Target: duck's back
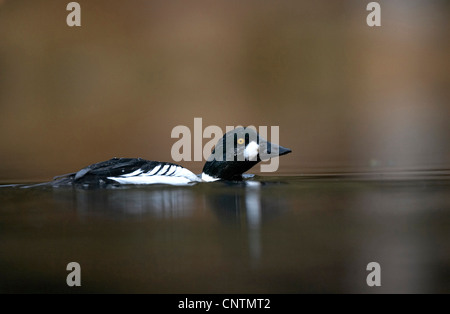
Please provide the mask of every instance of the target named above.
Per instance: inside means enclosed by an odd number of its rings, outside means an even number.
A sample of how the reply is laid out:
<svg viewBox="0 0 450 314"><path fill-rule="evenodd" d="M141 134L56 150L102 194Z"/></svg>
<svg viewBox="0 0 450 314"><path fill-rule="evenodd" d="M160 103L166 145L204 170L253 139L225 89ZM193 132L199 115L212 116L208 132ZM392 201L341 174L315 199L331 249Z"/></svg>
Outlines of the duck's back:
<svg viewBox="0 0 450 314"><path fill-rule="evenodd" d="M53 185L65 185L70 184L86 186L102 186L110 184L160 184L183 185L201 181L194 173L185 168L173 163L156 161L150 161L139 158L112 158L112 159L90 165L75 173L73 173L57 178L53 181Z"/></svg>

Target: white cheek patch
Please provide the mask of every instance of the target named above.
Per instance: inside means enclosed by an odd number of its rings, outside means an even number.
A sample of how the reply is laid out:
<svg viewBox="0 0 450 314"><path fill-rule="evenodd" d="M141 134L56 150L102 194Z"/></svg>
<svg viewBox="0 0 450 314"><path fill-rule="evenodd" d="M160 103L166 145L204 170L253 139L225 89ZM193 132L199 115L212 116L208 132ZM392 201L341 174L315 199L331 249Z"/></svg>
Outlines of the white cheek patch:
<svg viewBox="0 0 450 314"><path fill-rule="evenodd" d="M259 150L259 146L256 142L252 141L247 146L244 151L244 156L246 160L250 160L255 161L257 156L258 156Z"/></svg>

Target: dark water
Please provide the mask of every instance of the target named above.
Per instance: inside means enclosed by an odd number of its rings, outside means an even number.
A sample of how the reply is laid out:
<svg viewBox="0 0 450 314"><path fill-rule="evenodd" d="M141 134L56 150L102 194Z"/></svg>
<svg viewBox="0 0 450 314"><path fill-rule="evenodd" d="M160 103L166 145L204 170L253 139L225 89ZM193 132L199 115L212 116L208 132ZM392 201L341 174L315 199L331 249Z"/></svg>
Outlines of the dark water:
<svg viewBox="0 0 450 314"><path fill-rule="evenodd" d="M65 188L30 188L0 187L0 292L119 292L142 293L287 293L346 292L354 293L413 292L450 292L450 181L447 173L429 175L377 176L256 177L251 181L264 182L251 184L204 183L186 187L156 186L88 190ZM381 265L381 287L367 287L366 278L370 272L365 269L370 261ZM67 287L68 262L78 262L81 267L81 287Z"/></svg>

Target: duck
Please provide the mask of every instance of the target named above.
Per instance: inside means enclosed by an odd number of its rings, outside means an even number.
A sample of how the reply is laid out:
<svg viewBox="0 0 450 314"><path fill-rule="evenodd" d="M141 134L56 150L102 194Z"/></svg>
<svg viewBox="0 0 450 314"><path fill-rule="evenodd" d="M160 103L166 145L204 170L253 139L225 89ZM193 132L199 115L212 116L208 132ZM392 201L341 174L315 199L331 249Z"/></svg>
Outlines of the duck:
<svg viewBox="0 0 450 314"><path fill-rule="evenodd" d="M140 158L114 158L93 164L75 172L56 177L49 183L53 186L64 186L71 185L85 187L98 187L124 185L144 185L157 184L180 185L190 185L202 182L212 182L221 180L232 181L242 181L244 173L263 160L288 154L292 150L274 143L270 143L251 128L238 127L226 133L217 143L205 163L201 174L197 175L186 168L174 163L148 160Z"/></svg>

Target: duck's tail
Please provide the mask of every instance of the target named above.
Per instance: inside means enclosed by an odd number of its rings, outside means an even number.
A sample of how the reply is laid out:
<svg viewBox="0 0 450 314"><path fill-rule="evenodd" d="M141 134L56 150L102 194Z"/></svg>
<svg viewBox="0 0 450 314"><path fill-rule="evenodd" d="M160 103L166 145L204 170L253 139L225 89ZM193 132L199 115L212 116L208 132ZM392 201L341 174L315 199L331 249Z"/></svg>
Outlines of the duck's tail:
<svg viewBox="0 0 450 314"><path fill-rule="evenodd" d="M31 184L12 184L0 185L0 188L25 188L46 187L55 187L70 186L73 184L74 178L76 173L70 173L68 174L60 175L53 178L53 180L48 182L35 183Z"/></svg>

